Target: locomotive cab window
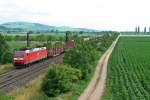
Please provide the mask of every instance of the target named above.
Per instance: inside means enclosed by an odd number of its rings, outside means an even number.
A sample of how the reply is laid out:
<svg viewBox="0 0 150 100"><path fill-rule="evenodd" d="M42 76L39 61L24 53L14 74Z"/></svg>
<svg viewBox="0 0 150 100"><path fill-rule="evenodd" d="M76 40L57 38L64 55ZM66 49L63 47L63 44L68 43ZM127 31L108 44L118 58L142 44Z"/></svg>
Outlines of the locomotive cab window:
<svg viewBox="0 0 150 100"><path fill-rule="evenodd" d="M24 52L15 52L15 56L18 57L23 57L24 56Z"/></svg>

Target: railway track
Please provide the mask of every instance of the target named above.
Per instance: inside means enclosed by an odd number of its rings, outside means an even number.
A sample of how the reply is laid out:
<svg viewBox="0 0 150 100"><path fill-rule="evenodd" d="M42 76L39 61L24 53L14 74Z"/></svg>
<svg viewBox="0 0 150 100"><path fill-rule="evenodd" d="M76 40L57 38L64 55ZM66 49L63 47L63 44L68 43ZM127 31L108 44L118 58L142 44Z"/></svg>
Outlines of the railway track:
<svg viewBox="0 0 150 100"><path fill-rule="evenodd" d="M84 91L79 97L78 100L100 100L102 95L103 95L105 85L107 74L107 66L108 60L118 40L120 36L117 37L117 38L108 49L103 55L99 61L96 67L96 69L91 81L90 82L86 89Z"/></svg>
<svg viewBox="0 0 150 100"><path fill-rule="evenodd" d="M39 75L47 71L48 67L49 64L62 63L64 54L61 54L61 55L54 57L38 63L32 65L32 66L22 69L15 69L11 71L1 74L0 75L0 92L4 92L5 93L10 91L18 87L23 86L31 80L38 76Z"/></svg>

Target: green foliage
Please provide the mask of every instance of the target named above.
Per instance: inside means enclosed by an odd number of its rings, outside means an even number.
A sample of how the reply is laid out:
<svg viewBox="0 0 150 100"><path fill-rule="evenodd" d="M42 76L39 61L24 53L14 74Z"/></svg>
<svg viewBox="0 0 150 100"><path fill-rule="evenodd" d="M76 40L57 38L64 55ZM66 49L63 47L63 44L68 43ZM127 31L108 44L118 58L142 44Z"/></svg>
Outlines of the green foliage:
<svg viewBox="0 0 150 100"><path fill-rule="evenodd" d="M47 42L52 41L53 37L54 36L51 35L47 36Z"/></svg>
<svg viewBox="0 0 150 100"><path fill-rule="evenodd" d="M46 41L47 39L47 37L43 34L38 35L36 37L36 41Z"/></svg>
<svg viewBox="0 0 150 100"><path fill-rule="evenodd" d="M108 34L104 34L98 42L99 42L97 45L97 50L100 51L104 52L112 43L116 38L118 35L118 33L110 33L112 34L106 33Z"/></svg>
<svg viewBox="0 0 150 100"><path fill-rule="evenodd" d="M61 46L65 44L62 42L55 42L56 43L53 45L57 46Z"/></svg>
<svg viewBox="0 0 150 100"><path fill-rule="evenodd" d="M81 74L80 70L73 68L67 65L53 65L53 66L49 68L48 72L45 77L42 84L42 89L46 95L51 96L56 96L60 94L71 90L76 82L80 79L81 75Z"/></svg>
<svg viewBox="0 0 150 100"><path fill-rule="evenodd" d="M30 34L29 40L32 41L46 42L55 41L64 41L64 37L65 38L63 33L59 34L49 33L51 34L36 34L32 33L34 34ZM5 36L5 39L8 41L26 41L27 37L26 34L9 34Z"/></svg>
<svg viewBox="0 0 150 100"><path fill-rule="evenodd" d="M21 35L17 35L13 37L13 40L18 41L26 41L27 37L26 35L22 36Z"/></svg>
<svg viewBox="0 0 150 100"><path fill-rule="evenodd" d="M98 45L97 50L103 52L107 49L106 48L100 45Z"/></svg>
<svg viewBox="0 0 150 100"><path fill-rule="evenodd" d="M103 100L150 100L150 79L149 75L150 71L150 65L149 67L150 61L149 63L150 55L150 37L121 37L118 42L110 58L108 66L108 75L106 86L106 90L103 97Z"/></svg>
<svg viewBox="0 0 150 100"><path fill-rule="evenodd" d="M91 70L90 66L91 68L91 64L92 66L98 58L98 53L93 47L91 44L92 43L87 41L87 42L82 41L84 42L82 42L79 44L78 44L72 49L67 52L64 57L64 63L70 64L71 66L79 69L82 71L82 78L85 79L88 77L88 72L89 74Z"/></svg>
<svg viewBox="0 0 150 100"><path fill-rule="evenodd" d="M70 37L76 42L74 43L79 44L83 42L83 38L78 36L77 34Z"/></svg>
<svg viewBox="0 0 150 100"><path fill-rule="evenodd" d="M50 42L46 42L48 43L44 43L44 46L48 47L46 48L51 48L55 46L63 46L65 44L62 42L52 42L54 43Z"/></svg>
<svg viewBox="0 0 150 100"><path fill-rule="evenodd" d="M10 51L9 47L6 41L4 36L0 34L0 63L4 63L11 62L12 56L11 52Z"/></svg>
<svg viewBox="0 0 150 100"><path fill-rule="evenodd" d="M8 63L12 62L12 53L10 51L6 50L1 57L1 63L5 64Z"/></svg>
<svg viewBox="0 0 150 100"><path fill-rule="evenodd" d="M46 42L48 43L44 43L44 46L48 47L46 48L51 48L53 46L52 43L53 42Z"/></svg>
<svg viewBox="0 0 150 100"><path fill-rule="evenodd" d="M7 36L6 34L5 39L7 41L12 41L13 39L13 37L11 36Z"/></svg>
<svg viewBox="0 0 150 100"><path fill-rule="evenodd" d="M14 97L8 96L1 94L0 95L0 100L15 100Z"/></svg>

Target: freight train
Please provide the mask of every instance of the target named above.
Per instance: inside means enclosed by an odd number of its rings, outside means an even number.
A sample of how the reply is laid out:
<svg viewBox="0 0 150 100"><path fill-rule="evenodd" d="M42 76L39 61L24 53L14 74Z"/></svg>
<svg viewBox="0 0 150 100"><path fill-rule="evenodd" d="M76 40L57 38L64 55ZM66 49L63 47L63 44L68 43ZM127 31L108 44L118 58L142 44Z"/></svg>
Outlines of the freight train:
<svg viewBox="0 0 150 100"><path fill-rule="evenodd" d="M69 40L65 42L65 45L53 46L49 48L45 46L40 46L32 48L23 48L18 50L14 52L13 61L14 66L16 66L16 68L20 68L24 66L29 66L29 65L38 61L43 60L49 57L57 56L63 53L63 51L64 53L66 48L72 48L74 46L74 42L73 40Z"/></svg>

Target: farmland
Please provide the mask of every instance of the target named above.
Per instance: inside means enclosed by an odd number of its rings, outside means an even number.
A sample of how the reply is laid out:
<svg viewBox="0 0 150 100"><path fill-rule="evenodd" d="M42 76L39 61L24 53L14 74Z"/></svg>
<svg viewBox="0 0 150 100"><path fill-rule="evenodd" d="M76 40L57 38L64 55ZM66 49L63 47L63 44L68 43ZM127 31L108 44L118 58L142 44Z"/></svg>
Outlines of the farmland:
<svg viewBox="0 0 150 100"><path fill-rule="evenodd" d="M13 53L13 50L18 49L24 47L26 47L27 44L26 41L9 41L7 42L10 47L10 48ZM43 45L44 43L45 42L32 41L30 43L31 47L33 47L37 45Z"/></svg>
<svg viewBox="0 0 150 100"><path fill-rule="evenodd" d="M150 37L121 37L118 42L118 43L115 48L109 61L108 66L107 79L105 91L102 99L105 100L149 100L150 98L150 79L149 75L150 71Z"/></svg>

